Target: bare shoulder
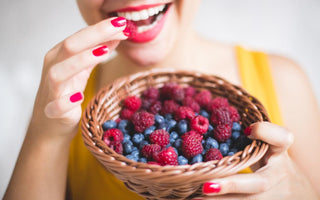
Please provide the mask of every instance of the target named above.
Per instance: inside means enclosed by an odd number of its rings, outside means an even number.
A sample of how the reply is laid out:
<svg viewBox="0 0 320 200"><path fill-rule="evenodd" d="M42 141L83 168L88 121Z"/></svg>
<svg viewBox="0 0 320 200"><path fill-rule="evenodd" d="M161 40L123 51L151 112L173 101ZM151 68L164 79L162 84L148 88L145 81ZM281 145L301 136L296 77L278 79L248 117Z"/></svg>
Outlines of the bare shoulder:
<svg viewBox="0 0 320 200"><path fill-rule="evenodd" d="M319 111L316 98L313 92L313 89L307 76L303 69L298 63L291 59L283 56L275 55L269 55L269 60L278 98L282 112L285 122L289 125L296 124L299 117L300 120L313 118L319 120ZM293 113L301 113L298 115Z"/></svg>

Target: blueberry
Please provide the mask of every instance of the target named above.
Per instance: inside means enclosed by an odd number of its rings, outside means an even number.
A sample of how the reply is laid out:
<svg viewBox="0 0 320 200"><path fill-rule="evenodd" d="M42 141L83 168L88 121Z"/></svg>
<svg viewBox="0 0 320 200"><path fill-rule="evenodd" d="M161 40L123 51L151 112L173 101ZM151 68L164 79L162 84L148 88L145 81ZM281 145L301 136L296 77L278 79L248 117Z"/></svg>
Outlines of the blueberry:
<svg viewBox="0 0 320 200"><path fill-rule="evenodd" d="M198 116L200 114L195 112L195 114L194 112L195 116Z"/></svg>
<svg viewBox="0 0 320 200"><path fill-rule="evenodd" d="M173 148L177 155L178 155L178 151L174 146Z"/></svg>
<svg viewBox="0 0 320 200"><path fill-rule="evenodd" d="M133 146L133 151L139 151L139 149L137 147Z"/></svg>
<svg viewBox="0 0 320 200"><path fill-rule="evenodd" d="M191 161L191 164L198 163L198 162L202 162L203 160L203 156L201 154L197 154L199 155L194 156Z"/></svg>
<svg viewBox="0 0 320 200"><path fill-rule="evenodd" d="M214 127L210 124L209 123L208 132L211 133L214 129Z"/></svg>
<svg viewBox="0 0 320 200"><path fill-rule="evenodd" d="M132 138L132 142L136 145L138 145L145 139L143 134L141 133L137 133L135 134L134 134Z"/></svg>
<svg viewBox="0 0 320 200"><path fill-rule="evenodd" d="M139 145L139 149L142 149L144 146L149 144L149 142L145 140L144 140L142 141L141 141Z"/></svg>
<svg viewBox="0 0 320 200"><path fill-rule="evenodd" d="M107 121L104 123L103 123L102 127L104 131L114 128L115 128L117 127L117 123L113 120L109 120Z"/></svg>
<svg viewBox="0 0 320 200"><path fill-rule="evenodd" d="M240 135L240 137L236 140L234 142L233 147L238 148L236 149L242 150L249 144L251 143L251 140L244 135Z"/></svg>
<svg viewBox="0 0 320 200"><path fill-rule="evenodd" d="M167 121L167 130L165 131L169 132L176 126L177 122L175 120L171 119Z"/></svg>
<svg viewBox="0 0 320 200"><path fill-rule="evenodd" d="M232 151L228 152L227 156L231 156L234 155L234 152L230 152Z"/></svg>
<svg viewBox="0 0 320 200"><path fill-rule="evenodd" d="M131 143L131 136L129 134L125 133L124 135L123 133L123 143L127 141L130 141Z"/></svg>
<svg viewBox="0 0 320 200"><path fill-rule="evenodd" d="M231 148L229 151L229 153L232 152L234 154L238 152L239 151L235 148Z"/></svg>
<svg viewBox="0 0 320 200"><path fill-rule="evenodd" d="M177 132L173 131L170 133L170 139L173 139L175 142L176 138L177 140L179 136Z"/></svg>
<svg viewBox="0 0 320 200"><path fill-rule="evenodd" d="M207 150L205 149L204 148L201 154L204 156L206 154Z"/></svg>
<svg viewBox="0 0 320 200"><path fill-rule="evenodd" d="M232 128L232 130L236 131L240 131L241 130L241 126L238 122L234 122Z"/></svg>
<svg viewBox="0 0 320 200"><path fill-rule="evenodd" d="M147 163L147 159L145 157L141 157L141 159L140 157L138 161L140 162Z"/></svg>
<svg viewBox="0 0 320 200"><path fill-rule="evenodd" d="M150 134L155 131L156 127L154 126L150 126L152 127L147 128L144 132L145 137L148 138L149 138Z"/></svg>
<svg viewBox="0 0 320 200"><path fill-rule="evenodd" d="M231 138L234 140L238 139L240 135L240 132L238 131L233 131L232 134Z"/></svg>
<svg viewBox="0 0 320 200"><path fill-rule="evenodd" d="M208 112L204 110L200 110L200 115L201 115L207 118L210 118L210 116Z"/></svg>
<svg viewBox="0 0 320 200"><path fill-rule="evenodd" d="M167 128L167 124L165 123L161 123L163 124L159 124L157 128L157 129L161 129L166 130Z"/></svg>
<svg viewBox="0 0 320 200"><path fill-rule="evenodd" d="M226 142L226 145L227 143L229 147L230 146L233 144L232 139L228 139Z"/></svg>
<svg viewBox="0 0 320 200"><path fill-rule="evenodd" d="M229 150L229 145L226 143L221 143L219 149L222 155L225 156L228 154Z"/></svg>
<svg viewBox="0 0 320 200"><path fill-rule="evenodd" d="M205 140L205 144L204 146L206 150L209 150L211 148L217 148L217 149L219 148L219 144L216 140L211 137L209 137Z"/></svg>
<svg viewBox="0 0 320 200"><path fill-rule="evenodd" d="M178 131L180 135L182 135L188 131L188 124L186 120L181 120L180 122L179 120L177 127L177 131Z"/></svg>
<svg viewBox="0 0 320 200"><path fill-rule="evenodd" d="M126 142L123 144L124 155L125 153L126 155L132 153L133 149L132 142L131 141L129 142L130 141Z"/></svg>
<svg viewBox="0 0 320 200"><path fill-rule="evenodd" d="M164 118L167 120L173 119L173 115L169 113L164 115L166 116Z"/></svg>
<svg viewBox="0 0 320 200"><path fill-rule="evenodd" d="M178 139L175 141L173 146L179 151L181 150L182 142L183 142L182 139L178 138L180 139Z"/></svg>
<svg viewBox="0 0 320 200"><path fill-rule="evenodd" d="M158 114L157 114L154 116L155 120L155 121L158 125L164 123L165 122L165 118L162 116Z"/></svg>
<svg viewBox="0 0 320 200"><path fill-rule="evenodd" d="M131 155L138 158L137 159L138 161L139 157L139 151L137 150L133 151L132 151Z"/></svg>
<svg viewBox="0 0 320 200"><path fill-rule="evenodd" d="M188 159L183 156L178 156L178 164L180 165L184 165L188 164Z"/></svg>
<svg viewBox="0 0 320 200"><path fill-rule="evenodd" d="M129 154L125 156L127 157L127 158L134 161L138 161L138 157L134 157L133 155Z"/></svg>
<svg viewBox="0 0 320 200"><path fill-rule="evenodd" d="M133 127L131 123L127 120L121 120L118 125L118 127L121 131L122 133L126 134L130 133L128 132L131 131Z"/></svg>

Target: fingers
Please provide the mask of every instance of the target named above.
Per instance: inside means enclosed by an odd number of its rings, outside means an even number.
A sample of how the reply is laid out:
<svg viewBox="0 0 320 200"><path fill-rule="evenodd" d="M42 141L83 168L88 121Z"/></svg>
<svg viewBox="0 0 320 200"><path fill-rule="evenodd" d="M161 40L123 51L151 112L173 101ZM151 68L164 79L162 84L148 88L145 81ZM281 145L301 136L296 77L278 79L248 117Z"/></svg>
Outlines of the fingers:
<svg viewBox="0 0 320 200"><path fill-rule="evenodd" d="M122 40L127 39L126 33L122 33L126 26L126 19L122 17L118 17L116 18L110 18L102 21L94 25L89 26L72 35L64 40L59 46L62 54L73 55L90 48L94 48L94 47L112 40Z"/></svg>
<svg viewBox="0 0 320 200"><path fill-rule="evenodd" d="M208 182L203 185L203 193L207 195L218 195L236 193L248 194L259 193L264 191L268 188L266 179L260 175L251 173L253 174L240 174L234 175L220 179L218 179Z"/></svg>
<svg viewBox="0 0 320 200"><path fill-rule="evenodd" d="M48 79L49 77L51 83L55 85L56 85L65 81L69 79L86 68L88 68L96 65L106 60L109 56L109 48L106 46L100 46L93 49L87 50L73 56L51 67L48 73Z"/></svg>
<svg viewBox="0 0 320 200"><path fill-rule="evenodd" d="M244 130L245 134L251 139L256 139L261 140L271 145L271 150L275 153L283 152L287 150L292 144L294 140L294 137L292 133L288 130L283 127L267 122L259 122L251 125Z"/></svg>
<svg viewBox="0 0 320 200"><path fill-rule="evenodd" d="M66 113L77 107L82 104L83 98L83 94L80 92L75 92L77 93L70 94L60 97L60 98L50 102L47 105L45 108L45 113L48 118L60 118Z"/></svg>

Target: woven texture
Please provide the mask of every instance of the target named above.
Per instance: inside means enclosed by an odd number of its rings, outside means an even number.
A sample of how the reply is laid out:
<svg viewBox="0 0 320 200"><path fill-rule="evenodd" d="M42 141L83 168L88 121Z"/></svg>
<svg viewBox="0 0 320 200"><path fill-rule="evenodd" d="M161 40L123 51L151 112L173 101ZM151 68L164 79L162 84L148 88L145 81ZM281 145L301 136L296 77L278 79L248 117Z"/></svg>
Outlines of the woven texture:
<svg viewBox="0 0 320 200"><path fill-rule="evenodd" d="M203 183L212 179L229 175L234 174L248 167L258 161L265 153L269 146L264 142L253 140L251 144L246 146L244 150L238 152L232 156L226 156L222 160L198 163L192 165L166 166L151 165L133 161L121 155L116 153L105 144L102 139L103 134L102 125L105 121L117 119L122 108L122 101L128 96L134 95L138 96L149 87L161 88L166 82L176 82L182 86L192 86L198 89L207 89L215 96L222 96L228 99L230 104L236 107L241 117L242 128L254 122L261 121L269 121L268 117L264 108L258 100L240 87L232 84L222 78L215 76L210 76L200 73L185 71L166 70L153 70L139 73L119 79L98 92L98 93L90 103L84 112L81 125L83 138L86 146L105 168L112 173L119 179L124 182L129 189L139 194L147 199L190 199L193 197L202 195L201 188Z"/></svg>

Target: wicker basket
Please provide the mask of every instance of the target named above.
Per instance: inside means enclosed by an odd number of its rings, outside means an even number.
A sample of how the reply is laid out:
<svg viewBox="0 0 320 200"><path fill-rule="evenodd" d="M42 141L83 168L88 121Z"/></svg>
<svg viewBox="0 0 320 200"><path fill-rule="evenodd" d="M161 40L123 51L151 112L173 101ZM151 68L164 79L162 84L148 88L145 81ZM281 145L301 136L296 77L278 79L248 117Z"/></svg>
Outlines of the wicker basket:
<svg viewBox="0 0 320 200"><path fill-rule="evenodd" d="M106 120L117 119L122 106L122 100L130 95L135 95L139 96L143 91L149 87L161 88L167 82L173 81L183 86L189 85L199 89L208 89L214 95L226 97L232 105L237 108L241 116L241 122L244 127L254 122L261 121L269 121L265 110L259 101L240 87L236 86L217 76L210 76L200 73L185 71L178 71L167 69L165 70L153 70L139 73L119 79L101 90L89 104L83 115L81 127L84 141L87 147L106 169L112 173L119 179L124 182L127 187L147 199L189 199L193 197L202 195L201 188L203 183L212 179L229 175L234 174L258 161L264 155L268 148L268 144L255 140L242 151L238 152L232 156L223 157L223 160L198 163L191 165L169 166L164 166L152 165L133 161L122 155L116 153L105 144L102 139L103 132L102 125Z"/></svg>

